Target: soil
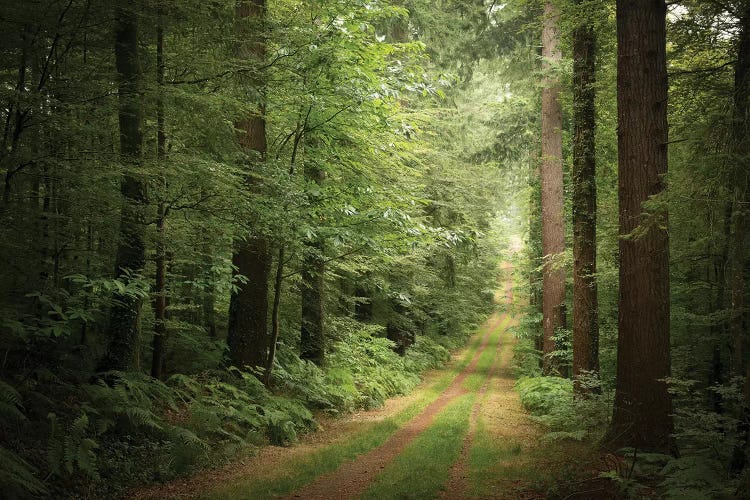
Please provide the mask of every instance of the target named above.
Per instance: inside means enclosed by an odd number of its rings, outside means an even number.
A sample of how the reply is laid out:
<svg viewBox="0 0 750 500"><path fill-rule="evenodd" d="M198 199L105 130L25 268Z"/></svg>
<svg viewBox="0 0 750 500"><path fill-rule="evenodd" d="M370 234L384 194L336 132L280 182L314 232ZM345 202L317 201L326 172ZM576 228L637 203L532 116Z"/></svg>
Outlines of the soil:
<svg viewBox="0 0 750 500"><path fill-rule="evenodd" d="M468 391L462 386L466 378L475 372L481 354L488 348L497 348L495 358L484 383L479 390L469 418L469 427L459 458L450 470L441 497L449 500L471 498L524 499L544 498L544 490L535 478L550 475L552 470L563 470L566 461L581 450L548 454L547 446L540 443L541 431L523 411L519 398L513 387L515 380L511 366L514 337L507 330L508 322L511 326L517 319L497 313L492 315L482 329L483 337L472 358L442 393L419 414L405 424L380 446L342 465L339 469L320 477L285 498L290 499L355 499L366 491L380 472L423 432L431 425L436 415L452 401ZM334 419L321 416L321 430L303 437L300 443L291 447L264 447L254 456L238 461L218 470L205 471L189 478L134 492L129 498L143 499L190 498L237 480L252 477L274 477L280 465L355 436L364 423L382 420L395 415L418 399L439 376L445 373L443 368L427 374L425 381L409 396L391 399L380 409L362 412L343 418ZM493 443L501 452L497 463L492 463L489 476L479 485L469 477L469 457L481 422L483 442ZM511 277L512 267L506 262L503 285L496 295L496 301L505 305L506 310L511 311L514 300ZM489 346L490 334L505 325L497 346Z"/></svg>
<svg viewBox="0 0 750 500"><path fill-rule="evenodd" d="M315 500L357 498L368 488L379 472L383 469L397 456L420 434L429 427L437 414L454 399L466 393L463 384L464 380L475 371L480 355L488 346L490 334L502 318L496 315L490 319L479 348L468 365L457 375L446 390L442 393L419 414L397 431L381 446L345 464L336 471L322 476L304 488L286 498L300 498Z"/></svg>

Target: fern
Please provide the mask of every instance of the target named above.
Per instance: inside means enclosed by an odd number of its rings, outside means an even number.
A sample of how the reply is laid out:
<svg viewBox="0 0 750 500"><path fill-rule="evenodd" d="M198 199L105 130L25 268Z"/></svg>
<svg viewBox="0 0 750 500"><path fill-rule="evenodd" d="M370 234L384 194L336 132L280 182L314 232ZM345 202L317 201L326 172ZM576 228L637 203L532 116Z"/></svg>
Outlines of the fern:
<svg viewBox="0 0 750 500"><path fill-rule="evenodd" d="M47 489L43 483L36 477L37 470L12 451L0 446L0 497L7 498L35 498L47 494Z"/></svg>
<svg viewBox="0 0 750 500"><path fill-rule="evenodd" d="M0 423L24 421L26 418L23 412L23 408L21 396L12 386L0 380Z"/></svg>
<svg viewBox="0 0 750 500"><path fill-rule="evenodd" d="M51 425L51 433L48 445L48 466L53 474L68 477L80 472L91 479L99 480L99 473L97 467L97 458L94 451L99 447L98 443L87 436L90 424L88 415L84 413L75 419L63 432L60 428L55 414L48 415Z"/></svg>

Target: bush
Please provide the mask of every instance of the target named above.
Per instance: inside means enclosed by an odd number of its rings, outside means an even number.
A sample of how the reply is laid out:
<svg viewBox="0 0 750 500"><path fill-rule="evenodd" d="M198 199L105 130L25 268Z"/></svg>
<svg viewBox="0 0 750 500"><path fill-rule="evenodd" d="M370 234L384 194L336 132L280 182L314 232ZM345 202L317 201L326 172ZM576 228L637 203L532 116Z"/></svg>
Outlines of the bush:
<svg viewBox="0 0 750 500"><path fill-rule="evenodd" d="M526 409L535 415L547 415L554 411L558 407L565 404L572 399L573 389L573 385L571 380L558 377L549 377L542 376L538 377L523 377L519 379L515 386L520 395L521 401Z"/></svg>
<svg viewBox="0 0 750 500"><path fill-rule="evenodd" d="M550 430L544 439L570 439L581 440L585 438L595 439L601 436L609 421L614 391L601 391L597 379L589 376L582 379L581 383L591 390L585 398L573 397L573 380L557 377L522 377L516 384L523 405L532 414L532 418Z"/></svg>

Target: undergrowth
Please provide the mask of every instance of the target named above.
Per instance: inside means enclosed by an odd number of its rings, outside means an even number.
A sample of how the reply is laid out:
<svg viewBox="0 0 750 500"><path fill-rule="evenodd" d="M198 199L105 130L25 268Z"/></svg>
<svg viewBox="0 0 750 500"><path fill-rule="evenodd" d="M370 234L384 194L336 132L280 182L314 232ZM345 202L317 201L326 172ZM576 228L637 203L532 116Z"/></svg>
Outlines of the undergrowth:
<svg viewBox="0 0 750 500"><path fill-rule="evenodd" d="M291 347L280 344L270 392L253 374L233 367L206 370L192 374L176 374L162 382L138 372L107 372L97 378L73 384L68 382L75 372L65 373L66 377L42 372L15 387L0 381L0 491L2 498L68 497L72 494L90 497L118 497L131 485L163 481L203 468L216 465L265 443L284 445L295 441L299 435L316 427L314 412L341 413L380 406L387 398L410 391L419 381L421 372L449 360L449 350L431 337L420 336L403 358L394 352L392 342L379 336L376 328L342 329L324 369L299 358ZM32 436L37 446L27 446Z"/></svg>
<svg viewBox="0 0 750 500"><path fill-rule="evenodd" d="M750 483L750 476L741 472L747 462L744 427L739 418L742 401L742 380L738 378L723 385L703 386L697 381L672 378L668 381L673 399L675 430L673 435L679 452L677 456L667 455L629 448L619 450L612 457L610 470L603 472L600 477L611 480L624 496L636 498L647 496L674 499L743 498ZM596 445L606 432L614 401L614 390L593 377L583 377L578 381L588 390L587 397L574 397L573 380L554 376L541 376L540 354L534 347L531 335L524 335L524 328L531 328L537 318L533 317L520 325L521 339L514 349L514 365L519 378L516 387L523 405L533 420L543 425L547 431L542 440L584 440ZM706 401L721 402L712 408L706 405Z"/></svg>

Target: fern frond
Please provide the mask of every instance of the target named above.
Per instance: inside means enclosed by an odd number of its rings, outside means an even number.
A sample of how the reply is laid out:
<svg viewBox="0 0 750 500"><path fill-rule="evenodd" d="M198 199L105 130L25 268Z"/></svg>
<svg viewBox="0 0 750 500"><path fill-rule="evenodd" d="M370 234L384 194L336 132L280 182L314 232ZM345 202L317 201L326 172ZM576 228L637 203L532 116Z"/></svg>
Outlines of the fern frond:
<svg viewBox="0 0 750 500"><path fill-rule="evenodd" d="M45 495L48 493L45 486L36 475L38 471L15 453L0 446L0 497L6 498L23 497L37 497Z"/></svg>

